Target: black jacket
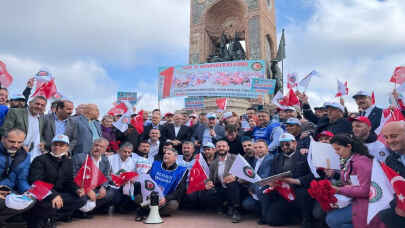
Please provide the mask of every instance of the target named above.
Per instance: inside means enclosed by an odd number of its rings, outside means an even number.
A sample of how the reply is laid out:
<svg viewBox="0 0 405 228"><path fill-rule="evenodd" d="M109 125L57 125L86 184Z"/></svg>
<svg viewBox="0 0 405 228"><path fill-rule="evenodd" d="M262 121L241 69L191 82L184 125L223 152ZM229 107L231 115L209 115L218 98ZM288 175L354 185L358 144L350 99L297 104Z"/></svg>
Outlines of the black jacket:
<svg viewBox="0 0 405 228"><path fill-rule="evenodd" d="M368 117L372 125L372 131L373 131L379 127L383 111L381 108L375 107L374 107Z"/></svg>
<svg viewBox="0 0 405 228"><path fill-rule="evenodd" d="M175 132L175 128L174 124L167 124L166 126L162 128L161 133L161 142L164 143L168 141L166 140L179 140L182 144L184 141L188 141L191 140L192 133L190 128L187 126L183 125L181 126L177 135L176 137ZM174 148L181 154L181 143Z"/></svg>
<svg viewBox="0 0 405 228"><path fill-rule="evenodd" d="M405 177L405 165L403 165L399 159L400 159L400 155L398 153L391 151L390 150L390 155L388 156L386 160L386 164L391 168L397 172L400 176Z"/></svg>
<svg viewBox="0 0 405 228"><path fill-rule="evenodd" d="M293 167L295 167L291 170L292 174L291 178L296 178L300 180L301 184L301 186L305 188L309 188L310 183L314 178L314 177L307 162L307 158L298 151L296 151L292 158L293 160ZM286 158L283 153L279 153L277 154L276 154L274 159L272 163L271 172L271 176L274 175L278 174L283 172L283 167L285 159Z"/></svg>
<svg viewBox="0 0 405 228"><path fill-rule="evenodd" d="M351 134L352 132L352 123L346 118L344 118L344 117L337 120L333 123L329 123L329 118L327 117L323 117L319 119L318 124L315 135L317 135L323 131L326 130L331 132L336 135L339 134Z"/></svg>
<svg viewBox="0 0 405 228"><path fill-rule="evenodd" d="M38 180L40 180L54 185L50 198L52 199L58 195L58 193L75 193L78 188L74 181L74 177L72 160L66 156L59 159L52 156L52 155L48 153L39 156L34 159L31 165L30 169L29 180L30 184Z"/></svg>
<svg viewBox="0 0 405 228"><path fill-rule="evenodd" d="M245 153L243 149L241 141L241 137L238 135L235 140L231 142L226 138L223 139L228 143L229 147L230 148L229 153L234 154L241 154L243 156Z"/></svg>

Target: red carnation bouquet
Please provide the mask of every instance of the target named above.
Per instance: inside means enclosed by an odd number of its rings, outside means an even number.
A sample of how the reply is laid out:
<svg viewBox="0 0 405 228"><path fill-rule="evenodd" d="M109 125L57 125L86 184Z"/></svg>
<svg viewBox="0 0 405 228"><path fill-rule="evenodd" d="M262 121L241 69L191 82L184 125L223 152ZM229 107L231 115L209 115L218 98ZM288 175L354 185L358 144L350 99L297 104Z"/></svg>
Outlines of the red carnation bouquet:
<svg viewBox="0 0 405 228"><path fill-rule="evenodd" d="M336 190L332 188L332 183L328 180L320 180L318 181L314 180L310 183L310 187L308 190L309 195L320 203L321 208L326 212L331 211L329 210L333 209L332 205L336 203L337 203L337 199L335 196Z"/></svg>

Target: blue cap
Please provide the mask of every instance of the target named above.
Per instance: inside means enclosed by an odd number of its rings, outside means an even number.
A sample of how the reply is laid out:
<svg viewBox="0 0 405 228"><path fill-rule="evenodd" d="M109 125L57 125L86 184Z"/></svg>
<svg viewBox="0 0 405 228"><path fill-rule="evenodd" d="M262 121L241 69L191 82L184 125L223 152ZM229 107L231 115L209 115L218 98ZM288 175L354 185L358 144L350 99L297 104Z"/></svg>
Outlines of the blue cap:
<svg viewBox="0 0 405 228"><path fill-rule="evenodd" d="M216 119L216 114L214 113L208 113L207 116L208 119Z"/></svg>

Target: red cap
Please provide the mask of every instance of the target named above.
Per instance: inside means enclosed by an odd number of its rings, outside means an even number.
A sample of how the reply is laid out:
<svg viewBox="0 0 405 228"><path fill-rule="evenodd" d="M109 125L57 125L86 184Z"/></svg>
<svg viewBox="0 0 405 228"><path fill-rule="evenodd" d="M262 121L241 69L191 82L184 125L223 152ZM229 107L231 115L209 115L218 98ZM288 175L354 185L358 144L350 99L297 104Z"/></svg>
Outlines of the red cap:
<svg viewBox="0 0 405 228"><path fill-rule="evenodd" d="M170 112L166 113L164 117L173 116L174 114Z"/></svg>
<svg viewBox="0 0 405 228"><path fill-rule="evenodd" d="M328 131L324 130L326 131L322 131L322 132L318 134L318 138L322 136L325 136L334 137L334 134L332 132Z"/></svg>
<svg viewBox="0 0 405 228"><path fill-rule="evenodd" d="M351 121L354 122L352 121L357 121L365 123L370 127L372 127L370 120L369 121L368 117L363 116L359 116L355 118L350 118Z"/></svg>

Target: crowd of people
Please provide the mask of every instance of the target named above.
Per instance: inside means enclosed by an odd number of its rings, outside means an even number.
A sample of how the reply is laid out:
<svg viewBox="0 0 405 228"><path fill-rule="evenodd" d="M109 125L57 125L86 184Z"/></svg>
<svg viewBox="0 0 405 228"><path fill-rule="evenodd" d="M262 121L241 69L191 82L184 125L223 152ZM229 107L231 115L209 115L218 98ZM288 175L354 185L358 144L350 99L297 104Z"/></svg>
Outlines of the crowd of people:
<svg viewBox="0 0 405 228"><path fill-rule="evenodd" d="M187 114L183 112L163 113L157 108L150 112L143 111L143 133L130 124L124 133L112 126L121 116L104 115L99 122L99 110L97 104L76 104L68 100L59 100L52 102L50 111L46 113L47 99L39 96L28 99L33 82L29 82L23 94L10 97L6 88L0 88L0 224L6 223L23 215L29 228L56 227L57 222L70 222L74 219L91 219L96 213L133 213L136 221L143 221L148 214L148 207L144 205L142 194L143 183L134 178L122 186L116 186L112 180L112 175L118 175L123 172L135 172L139 174L149 174L163 192L158 201L160 216L176 216L176 210L205 210L228 216L233 223L243 222L243 216L250 213L257 216L259 224L277 226L301 223L303 227L359 228L372 227L405 227L405 212L396 206L395 198L388 209L382 210L368 225L367 216L373 158L385 163L405 178L405 122L395 121L385 124L379 134L385 138L385 144L379 141L376 132L383 118L383 110L375 106L368 92L360 91L352 96L358 106L358 112L349 113L342 102L327 102L322 106L311 108L306 94L299 94L301 107L248 108L242 116L232 112ZM293 200L284 197L277 191L266 192L264 189L276 187L281 182L272 182L263 187L234 176L230 171L232 165L239 155L243 156L258 175L264 178L288 171L290 175L280 180L292 187L295 196ZM326 212L321 209L319 203L308 194L311 181L316 179L327 179L331 181L336 192L352 199L349 205ZM341 170L321 169L314 175L307 158L312 138L320 142L331 144L340 158ZM25 194L37 180L52 184L53 188L48 196L21 210L7 207L7 197L11 194ZM107 181L93 189L85 189L73 180L89 156ZM189 172L198 156L202 156L209 168L208 178L204 182L205 190L187 193ZM400 101L395 91L394 96Z"/></svg>

